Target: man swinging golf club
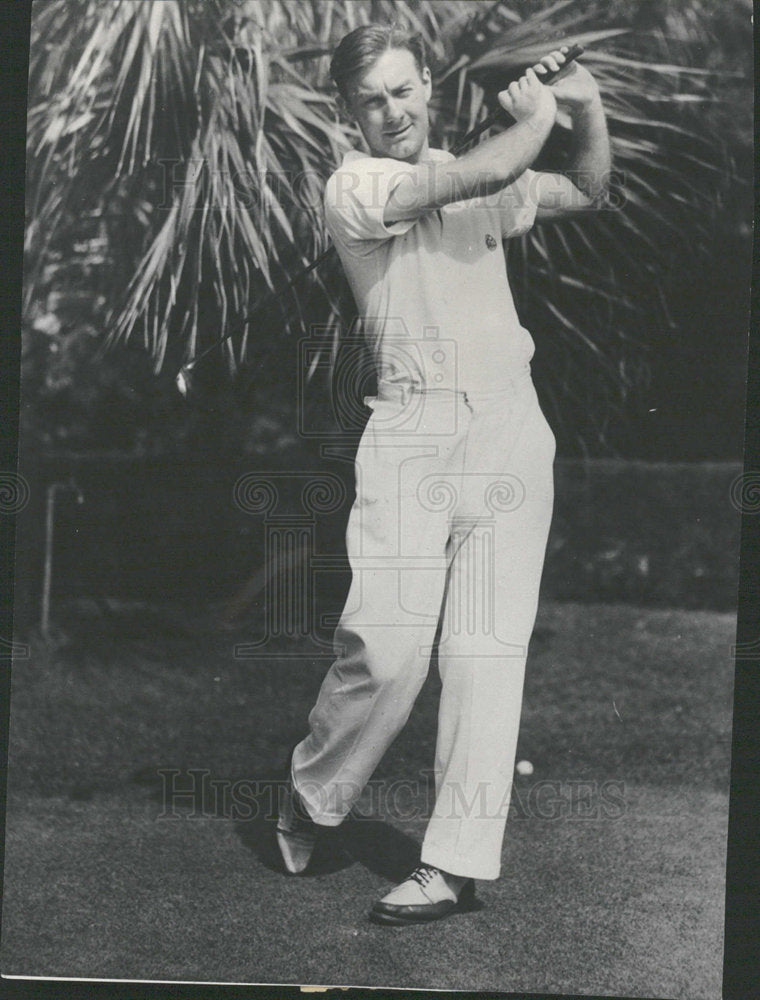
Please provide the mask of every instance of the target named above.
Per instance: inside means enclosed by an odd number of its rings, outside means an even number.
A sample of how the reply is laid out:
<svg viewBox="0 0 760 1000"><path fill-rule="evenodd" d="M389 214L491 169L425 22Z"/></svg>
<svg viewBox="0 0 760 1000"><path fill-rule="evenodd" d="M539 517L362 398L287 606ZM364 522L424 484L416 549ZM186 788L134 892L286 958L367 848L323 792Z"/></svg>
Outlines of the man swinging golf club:
<svg viewBox="0 0 760 1000"><path fill-rule="evenodd" d="M533 628L553 501L554 437L539 407L530 372L534 341L518 321L509 286L501 241L526 232L535 221L593 209L604 201L610 166L608 134L598 88L589 71L575 63L550 88L540 76L562 70L566 50L554 51L498 96L516 124L458 158L428 145L428 107L432 84L421 39L394 26L369 25L346 34L334 53L330 69L345 112L358 124L370 153L349 152L325 188L326 221L355 297L378 374L377 397L365 400L372 410L356 455L356 498L346 527L352 586L335 634L336 656L309 717L309 733L293 750L276 835L287 871L301 873L308 863L321 827L338 825L357 801L383 755L405 723L424 680L441 615L438 663L442 683L434 766L436 797L417 868L371 908L371 917L380 923L407 924L437 919L468 905L477 879L497 879L514 765L527 647ZM571 114L573 147L565 175L530 170L554 123L558 104Z"/></svg>

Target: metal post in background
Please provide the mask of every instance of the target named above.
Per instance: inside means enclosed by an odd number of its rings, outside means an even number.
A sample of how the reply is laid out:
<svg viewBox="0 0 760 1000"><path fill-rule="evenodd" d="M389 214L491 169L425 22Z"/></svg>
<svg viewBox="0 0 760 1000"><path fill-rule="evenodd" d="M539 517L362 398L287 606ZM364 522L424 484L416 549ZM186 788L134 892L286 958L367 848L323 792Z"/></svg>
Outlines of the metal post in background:
<svg viewBox="0 0 760 1000"><path fill-rule="evenodd" d="M71 476L66 482L54 482L47 487L46 496L46 519L44 572L41 617L41 631L44 638L49 639L50 600L52 581L52 572L55 510L56 495L59 491L68 490L76 491L77 504L82 504L84 500L84 494Z"/></svg>

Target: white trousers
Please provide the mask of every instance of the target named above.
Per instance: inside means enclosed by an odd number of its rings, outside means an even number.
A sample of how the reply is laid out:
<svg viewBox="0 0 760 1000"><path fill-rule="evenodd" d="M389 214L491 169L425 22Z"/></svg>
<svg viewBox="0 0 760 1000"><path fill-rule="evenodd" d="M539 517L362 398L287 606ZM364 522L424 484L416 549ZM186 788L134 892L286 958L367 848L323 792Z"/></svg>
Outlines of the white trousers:
<svg viewBox="0 0 760 1000"><path fill-rule="evenodd" d="M481 396L436 389L420 393L381 385L356 455L356 496L347 527L347 552L353 576L348 598L335 634L335 656L309 718L310 734L294 749L292 779L314 821L337 826L356 802L383 755L405 723L426 676L439 618L443 617L437 657L442 684L434 765L436 799L422 847L422 860L454 874L484 879L497 879L514 768L527 648L534 624L553 501L554 436L542 414L527 365L499 392Z"/></svg>

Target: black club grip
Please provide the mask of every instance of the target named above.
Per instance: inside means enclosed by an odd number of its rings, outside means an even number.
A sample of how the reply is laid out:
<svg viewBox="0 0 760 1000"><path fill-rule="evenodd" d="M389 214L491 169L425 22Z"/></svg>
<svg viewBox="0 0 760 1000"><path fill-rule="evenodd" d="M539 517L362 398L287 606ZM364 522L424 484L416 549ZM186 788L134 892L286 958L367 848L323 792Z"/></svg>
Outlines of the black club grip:
<svg viewBox="0 0 760 1000"><path fill-rule="evenodd" d="M455 155L459 153L483 133L498 123L504 123L511 119L507 112L500 108L485 119L462 139L451 151ZM558 71L550 70L540 76L541 83L548 85L556 81L577 58L585 51L581 45L573 45L565 55L565 62Z"/></svg>

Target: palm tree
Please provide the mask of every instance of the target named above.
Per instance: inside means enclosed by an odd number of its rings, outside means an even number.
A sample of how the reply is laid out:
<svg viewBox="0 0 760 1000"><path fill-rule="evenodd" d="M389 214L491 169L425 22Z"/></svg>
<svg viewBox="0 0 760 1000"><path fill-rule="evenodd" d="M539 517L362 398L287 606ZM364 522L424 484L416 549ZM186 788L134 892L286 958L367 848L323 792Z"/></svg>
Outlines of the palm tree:
<svg viewBox="0 0 760 1000"><path fill-rule="evenodd" d="M735 89L745 86L738 71L728 78L719 57L700 58L699 48L714 41L711 28L721 16L744 44L738 16L750 8L748 0L725 2L722 15L706 0L681 0L669 5L592 0L512 0L485 4L479 0L38 0L34 6L30 64L25 301L28 316L37 315L51 294L67 294L76 262L77 283L106 346L139 339L157 371L175 369L230 329L221 355L230 374L268 351L274 325L254 326L244 320L258 298L283 283L327 246L319 199L324 180L358 136L338 118L328 78L329 53L339 37L357 24L401 18L424 34L435 73L433 141L447 147L493 108L493 93L559 41L586 45L586 62L598 79L609 118L622 211L531 231L514 250L515 290L550 362L543 382L547 400L585 439L591 426L603 440L605 419L640 377L647 337L640 336L642 303L655 327L663 324L667 309L657 280L686 241L692 249L705 242L709 222L732 174L725 139L734 120L713 97L718 69ZM350 308L335 264L299 283L280 304L279 327L292 335L319 317L327 327ZM561 162L569 123L560 120L545 153L548 164ZM596 375L589 390L589 364Z"/></svg>

